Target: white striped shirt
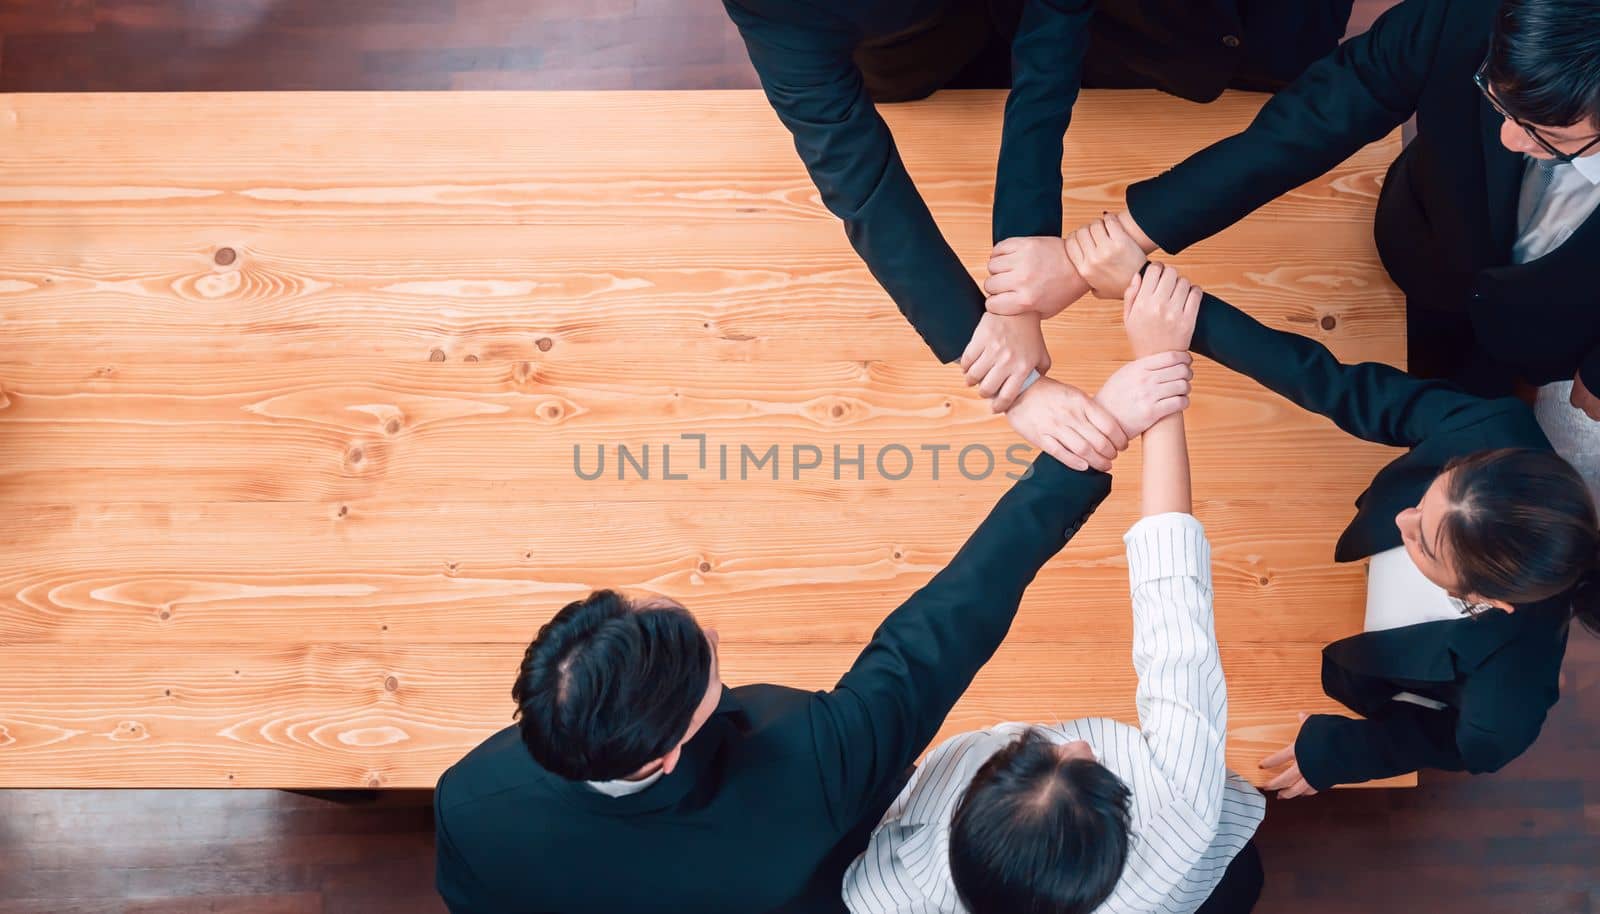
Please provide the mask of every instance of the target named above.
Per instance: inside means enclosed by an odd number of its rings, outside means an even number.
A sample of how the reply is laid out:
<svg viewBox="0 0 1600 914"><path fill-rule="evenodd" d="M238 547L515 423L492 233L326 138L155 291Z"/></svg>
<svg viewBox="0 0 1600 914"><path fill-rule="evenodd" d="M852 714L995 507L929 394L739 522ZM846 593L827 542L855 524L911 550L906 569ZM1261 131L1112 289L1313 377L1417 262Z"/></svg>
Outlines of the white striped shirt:
<svg viewBox="0 0 1600 914"><path fill-rule="evenodd" d="M1097 910L1103 914L1192 914L1208 898L1235 856L1252 837L1265 812L1265 797L1225 766L1227 696L1214 630L1209 546L1200 523L1191 515L1172 513L1143 518L1125 534L1134 616L1133 662L1139 678L1136 699L1141 729L1102 717L1041 727L1056 742L1087 741L1099 761L1127 784L1132 794L1132 827L1127 865L1111 897ZM886 813L867 849L847 870L842 895L852 914L966 914L951 883L948 860L950 819L968 783L982 764L1030 725L1015 722L955 736L932 751Z"/></svg>

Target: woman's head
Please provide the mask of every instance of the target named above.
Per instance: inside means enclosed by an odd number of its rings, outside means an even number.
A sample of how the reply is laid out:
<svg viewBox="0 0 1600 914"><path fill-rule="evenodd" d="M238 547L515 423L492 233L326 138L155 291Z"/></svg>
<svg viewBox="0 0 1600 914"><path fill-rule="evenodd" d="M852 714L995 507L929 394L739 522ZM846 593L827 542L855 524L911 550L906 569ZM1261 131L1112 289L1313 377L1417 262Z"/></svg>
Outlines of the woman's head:
<svg viewBox="0 0 1600 914"><path fill-rule="evenodd" d="M1395 517L1409 555L1426 577L1469 604L1485 604L1509 610L1575 590L1574 609L1591 630L1600 625L1600 613L1586 581L1592 577L1600 581L1600 524L1592 497L1581 477L1566 461L1551 451L1499 448L1456 459L1437 476L1418 504Z"/></svg>

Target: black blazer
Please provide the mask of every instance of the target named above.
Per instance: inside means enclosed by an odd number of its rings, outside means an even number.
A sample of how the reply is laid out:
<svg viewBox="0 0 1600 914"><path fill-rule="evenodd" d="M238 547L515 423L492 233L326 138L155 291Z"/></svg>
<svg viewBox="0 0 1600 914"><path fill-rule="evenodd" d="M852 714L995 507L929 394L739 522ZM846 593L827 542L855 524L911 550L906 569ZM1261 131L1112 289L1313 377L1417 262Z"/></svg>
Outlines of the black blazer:
<svg viewBox="0 0 1600 914"><path fill-rule="evenodd" d="M728 689L710 723L687 745L678 768L639 794L615 799L546 772L533 761L512 727L497 733L441 776L435 799L439 891L455 914L719 914L842 911L841 877L956 701L1007 634L1026 586L1110 492L1110 476L1069 471L1046 455L1002 497L949 565L889 616L832 692L808 692L771 684Z"/></svg>
<svg viewBox="0 0 1600 914"><path fill-rule="evenodd" d="M1497 770L1531 746L1559 693L1557 682L1568 636L1566 596L1506 612L1494 610L1475 618L1425 623L1345 638L1324 649L1322 678L1326 692L1368 719L1316 714L1303 725L1296 742L1297 763L1309 783L1317 789L1393 776L1425 768L1482 772ZM1229 304L1207 294L1202 305L1192 345L1193 350L1251 378L1302 407L1325 416L1352 436L1408 450L1382 469L1356 501L1357 512L1335 547L1336 561L1356 561L1402 544L1394 515L1417 502L1449 460L1486 449L1503 447L1551 449L1528 406L1515 398L1487 399L1472 396L1445 382L1418 379L1380 363L1342 364L1320 343L1300 335L1269 329ZM1450 708L1439 712L1390 700L1402 690L1445 702Z"/></svg>
<svg viewBox="0 0 1600 914"><path fill-rule="evenodd" d="M724 0L725 9L738 27L771 105L794 138L796 148L829 210L843 221L847 238L879 282L941 361L958 360L984 311L984 295L942 235L899 158L893 138L869 96L853 54L866 41L899 33L940 14L947 0ZM1350 11L1350 0L1298 0L1291 4L1248 3L1241 0L1025 0L1012 49L1012 88L1007 100L993 210L993 238L1061 234L1062 142L1078 90L1092 23L1097 54L1126 66L1125 79L1199 101L1215 98L1232 77L1243 53L1258 47L1277 60L1265 66L1280 73L1296 73L1335 39Z"/></svg>
<svg viewBox="0 0 1600 914"><path fill-rule="evenodd" d="M1128 210L1154 242L1174 253L1227 227L1265 203L1322 174L1416 114L1417 134L1388 171L1376 213L1375 236L1385 267L1407 295L1411 310L1463 315L1478 346L1445 357L1435 369L1443 376L1467 378L1487 392L1506 393L1517 375L1533 383L1569 379L1581 369L1587 386L1600 391L1600 294L1589 273L1600 252L1600 213L1593 217L1556 251L1522 266L1510 263L1525 156L1505 149L1498 140L1502 120L1471 79L1485 57L1498 0L1405 0L1384 13L1368 32L1349 40L1268 101L1247 131L1203 149L1156 178L1133 184L1127 191Z"/></svg>

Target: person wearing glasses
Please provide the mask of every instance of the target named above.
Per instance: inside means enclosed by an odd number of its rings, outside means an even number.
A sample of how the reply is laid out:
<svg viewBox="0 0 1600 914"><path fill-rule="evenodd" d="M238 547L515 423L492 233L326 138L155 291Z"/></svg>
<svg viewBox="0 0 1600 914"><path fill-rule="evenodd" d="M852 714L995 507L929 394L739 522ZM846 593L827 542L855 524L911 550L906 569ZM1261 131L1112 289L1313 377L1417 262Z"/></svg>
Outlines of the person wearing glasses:
<svg viewBox="0 0 1600 914"><path fill-rule="evenodd" d="M1600 432L1589 424L1600 419L1600 290L1592 276L1600 245L1600 0L1403 0L1268 101L1248 129L1201 150L1159 176L1130 185L1119 221L1146 251L1177 252L1220 231L1267 202L1322 174L1415 115L1416 135L1387 172L1377 207L1375 237L1383 263L1407 297L1409 369L1418 376L1453 379L1477 393L1496 396L1526 385L1541 386L1539 413L1558 449L1593 480L1600 478ZM994 250L986 306L992 312L1054 314L1089 289L1072 264L1072 242L1073 236L1005 239Z"/></svg>
<svg viewBox="0 0 1600 914"><path fill-rule="evenodd" d="M1316 339L1270 328L1217 297L1203 295L1189 348L1362 439L1405 450L1377 473L1355 502L1357 513L1338 539L1333 555L1336 562L1370 561L1365 631L1325 646L1321 674L1324 691L1361 717L1332 714L1303 715L1296 739L1260 763L1274 772L1266 785L1284 799L1428 768L1486 774L1500 769L1531 747L1559 694L1562 662L1574 622L1600 636L1600 523L1594 499L1576 469L1554 452L1528 404L1514 397L1481 398L1443 380L1415 378L1383 363L1344 364ZM1135 281L1145 257L1131 238L1111 228L1094 234L1083 252L1084 274L1097 290L1120 291Z"/></svg>

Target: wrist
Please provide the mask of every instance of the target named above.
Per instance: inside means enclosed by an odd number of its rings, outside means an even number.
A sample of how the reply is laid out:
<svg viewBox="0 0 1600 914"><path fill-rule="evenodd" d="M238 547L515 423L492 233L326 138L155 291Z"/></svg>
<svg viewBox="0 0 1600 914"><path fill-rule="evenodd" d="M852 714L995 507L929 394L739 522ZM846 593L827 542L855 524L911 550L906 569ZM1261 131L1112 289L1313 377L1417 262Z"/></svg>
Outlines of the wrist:
<svg viewBox="0 0 1600 914"><path fill-rule="evenodd" d="M1116 217L1124 229L1146 255L1152 253L1159 247L1142 229L1133 218L1130 211L1122 210Z"/></svg>

